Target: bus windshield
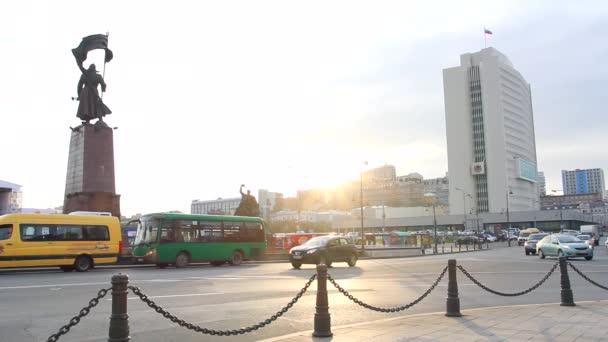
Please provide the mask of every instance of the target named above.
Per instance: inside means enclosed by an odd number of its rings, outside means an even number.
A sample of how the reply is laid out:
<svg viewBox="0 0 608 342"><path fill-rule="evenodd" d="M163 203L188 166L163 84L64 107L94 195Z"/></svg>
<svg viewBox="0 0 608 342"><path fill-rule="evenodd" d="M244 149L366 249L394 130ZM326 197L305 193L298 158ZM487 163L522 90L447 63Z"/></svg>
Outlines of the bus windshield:
<svg viewBox="0 0 608 342"><path fill-rule="evenodd" d="M134 242L134 246L140 246L153 243L157 241L158 228L159 224L159 220L152 218L144 218L138 222L137 230L136 235Z"/></svg>

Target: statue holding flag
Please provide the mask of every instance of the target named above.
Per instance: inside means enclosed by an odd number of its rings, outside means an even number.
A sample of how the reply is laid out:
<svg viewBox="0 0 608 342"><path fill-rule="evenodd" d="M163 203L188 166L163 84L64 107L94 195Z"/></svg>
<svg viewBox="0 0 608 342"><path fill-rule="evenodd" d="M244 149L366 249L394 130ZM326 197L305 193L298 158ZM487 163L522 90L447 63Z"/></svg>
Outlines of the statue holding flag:
<svg viewBox="0 0 608 342"><path fill-rule="evenodd" d="M110 109L104 104L99 94L98 87L100 86L103 93L106 89L106 85L103 78L97 71L95 64L91 64L88 69L83 68L83 63L86 59L89 51L97 49L105 49L104 72L105 70L105 63L109 62L113 57L112 51L108 49L108 35L98 34L84 37L79 46L71 50L82 73L77 90L79 104L78 108L77 115L82 121L87 123L96 118L102 121L104 116L112 113Z"/></svg>

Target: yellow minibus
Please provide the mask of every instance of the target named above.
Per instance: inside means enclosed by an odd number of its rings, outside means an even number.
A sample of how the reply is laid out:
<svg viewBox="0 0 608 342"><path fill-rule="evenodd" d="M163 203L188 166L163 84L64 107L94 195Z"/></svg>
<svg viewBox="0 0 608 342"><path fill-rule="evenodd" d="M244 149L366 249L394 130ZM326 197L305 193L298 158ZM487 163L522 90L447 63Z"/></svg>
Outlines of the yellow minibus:
<svg viewBox="0 0 608 342"><path fill-rule="evenodd" d="M116 217L106 216L49 214L8 214L0 216L0 268L9 267L56 266L67 272L74 270L84 272L98 264L115 263L123 249L120 222Z"/></svg>

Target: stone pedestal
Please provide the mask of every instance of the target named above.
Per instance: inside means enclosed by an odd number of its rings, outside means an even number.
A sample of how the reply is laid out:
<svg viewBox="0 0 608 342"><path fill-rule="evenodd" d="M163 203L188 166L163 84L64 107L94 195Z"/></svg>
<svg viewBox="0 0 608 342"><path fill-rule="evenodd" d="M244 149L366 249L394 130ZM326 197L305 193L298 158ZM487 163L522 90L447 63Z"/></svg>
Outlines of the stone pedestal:
<svg viewBox="0 0 608 342"><path fill-rule="evenodd" d="M96 211L111 212L113 216L120 217L120 195L116 195L115 186L114 159L113 148L113 129L109 127L101 120L93 124L83 124L73 129L71 135L63 212L68 213L75 211Z"/></svg>

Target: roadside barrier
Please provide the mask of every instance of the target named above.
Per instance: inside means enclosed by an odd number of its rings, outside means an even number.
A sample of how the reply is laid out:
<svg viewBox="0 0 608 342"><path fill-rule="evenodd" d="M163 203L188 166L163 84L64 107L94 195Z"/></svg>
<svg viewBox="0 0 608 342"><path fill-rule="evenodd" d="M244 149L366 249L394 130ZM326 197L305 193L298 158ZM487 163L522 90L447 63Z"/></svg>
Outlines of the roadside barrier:
<svg viewBox="0 0 608 342"><path fill-rule="evenodd" d="M390 313L399 312L410 308L419 303L432 293L447 273L448 279L446 306L446 317L461 317L457 277L457 270L459 270L476 285L495 295L511 297L525 295L537 289L549 279L556 269L560 266L560 290L562 306L574 306L573 293L570 283L568 272L568 266L583 278L592 284L607 291L608 287L593 281L564 257L560 257L558 261L552 266L542 279L529 288L519 292L508 293L495 290L484 285L454 259L448 260L448 265L443 268L436 279L424 293L410 303L401 306L384 308L368 304L355 297L340 285L327 271L327 266L322 264L317 266L317 272L311 276L300 291L294 296L290 302L270 317L258 323L251 326L233 330L216 330L202 327L179 318L153 301L138 287L128 285L128 275L121 274L113 275L111 282L113 287L99 290L97 296L90 300L88 305L84 308L56 333L47 338L47 342L57 342L61 336L65 335L99 304L100 299L104 298L111 289L112 296L112 312L110 318L108 342L130 342L127 306L127 297L129 290L155 311L172 322L190 330L203 334L217 336L227 336L245 334L262 328L272 323L292 308L307 291L313 281L317 280L317 287L313 337L332 337L327 284L327 280L342 294L360 306L377 312Z"/></svg>

